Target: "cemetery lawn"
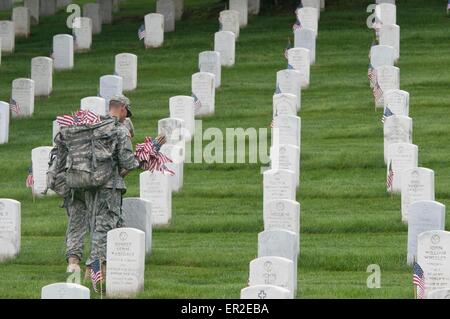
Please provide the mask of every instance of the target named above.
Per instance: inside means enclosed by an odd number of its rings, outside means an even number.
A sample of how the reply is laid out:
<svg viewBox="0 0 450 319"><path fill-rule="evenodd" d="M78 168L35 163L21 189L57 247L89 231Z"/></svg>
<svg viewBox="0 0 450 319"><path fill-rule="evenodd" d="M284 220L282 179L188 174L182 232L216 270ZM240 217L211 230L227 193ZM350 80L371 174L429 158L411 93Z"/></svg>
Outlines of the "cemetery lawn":
<svg viewBox="0 0 450 319"><path fill-rule="evenodd" d="M406 264L407 227L401 223L400 198L386 195L381 110L375 110L367 79L368 50L374 33L365 26L367 1L339 1L339 6L329 3L326 11L321 13L317 43L317 63L311 69L311 86L302 92L302 110L301 187L296 198L301 204L301 253L298 270L298 298L412 298L411 269ZM135 143L156 134L158 119L169 117L168 98L175 95L190 95L190 76L197 71L198 52L213 49L214 32L218 29L217 16L220 8L214 0L185 0L186 18L176 24L176 32L166 34L163 48L146 50L136 36L144 14L154 11L154 4L146 7L144 0L125 2L113 25L104 25L102 33L94 37L91 52L75 54L74 70L54 73L54 90L50 98L36 98L34 118L11 121L9 145L0 145L0 197L16 199L22 203L22 245L20 255L15 259L0 265L0 298L39 298L41 286L65 280L64 239L67 218L59 198L42 198L33 203L30 190L24 187L33 147L51 145L52 121L56 115L74 111L82 97L97 95L99 77L114 72L114 55L123 51L138 54L138 89L128 94L132 101L136 132ZM239 298L240 289L247 285L249 262L257 255L257 233L263 230L262 209L262 163L254 164L185 164L183 191L173 196L173 218L170 227L154 230L152 256L146 260L145 289L138 297L144 298ZM450 91L449 18L445 14L445 1L438 0L397 2L397 21L401 28L401 88L410 93L410 112L414 125L413 142L419 146L419 165L434 169L436 176L436 200L450 207L450 176L448 138L450 122ZM294 20L293 12L267 13L250 18L236 45L236 66L222 70L222 87L216 91L216 115L204 119L202 128L217 127L267 128L271 120L276 71L287 67L283 54ZM31 57L50 54L53 34L69 32L64 21L68 14L61 10L56 16L43 18L39 26L33 27L30 39L16 39L16 54L2 57L0 69L0 100L9 101L12 79L30 76ZM381 289L368 289L366 269L371 263L381 266ZM127 177L128 197L139 196L137 171ZM8 19L8 13L0 12L0 19Z"/></svg>

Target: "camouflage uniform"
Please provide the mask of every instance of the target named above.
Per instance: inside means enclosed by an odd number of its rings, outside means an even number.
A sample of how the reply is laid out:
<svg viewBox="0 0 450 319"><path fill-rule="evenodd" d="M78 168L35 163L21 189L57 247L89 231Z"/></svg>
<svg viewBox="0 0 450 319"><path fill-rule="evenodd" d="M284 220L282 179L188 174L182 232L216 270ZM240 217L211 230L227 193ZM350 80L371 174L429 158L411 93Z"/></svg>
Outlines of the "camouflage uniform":
<svg viewBox="0 0 450 319"><path fill-rule="evenodd" d="M81 260L83 248L83 238L90 229L92 234L91 245L91 252L89 258L86 263L88 265L98 259L106 262L106 249L107 231L121 226L121 218L122 194L126 193L126 188L124 180L119 174L124 170L129 171L138 167L139 163L135 158L128 129L122 123L116 127L117 131L117 144L115 157L117 166L112 178L101 188L96 191L75 191L71 198L66 198L66 206L69 217L69 221L66 240L67 248L67 257L76 256Z"/></svg>

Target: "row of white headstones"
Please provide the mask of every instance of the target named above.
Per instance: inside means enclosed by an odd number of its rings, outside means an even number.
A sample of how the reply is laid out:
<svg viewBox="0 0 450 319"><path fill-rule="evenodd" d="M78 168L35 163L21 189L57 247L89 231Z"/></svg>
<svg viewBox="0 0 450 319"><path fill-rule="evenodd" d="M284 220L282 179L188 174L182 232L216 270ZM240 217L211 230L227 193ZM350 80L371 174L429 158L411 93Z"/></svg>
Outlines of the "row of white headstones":
<svg viewBox="0 0 450 319"><path fill-rule="evenodd" d="M258 234L258 257L250 262L248 286L241 290L241 299L294 299L297 292L297 262L300 251L300 203L296 201L296 191L299 186L300 179L301 119L296 115L301 107L301 91L309 86L310 74L310 67L315 61L315 49L320 11L324 9L324 1L315 1L302 1L302 6L296 10L296 17L300 23L294 28L294 47L289 49L285 53L288 63L288 68L277 72L276 89L273 99L272 142L270 152L271 168L263 173L263 210L264 230Z"/></svg>
<svg viewBox="0 0 450 319"><path fill-rule="evenodd" d="M108 232L107 257L107 296L132 296L143 289L145 255L151 253L152 226L161 226L170 224L172 212L171 206L172 191L178 191L182 188L184 151L185 141L190 139L194 133L194 117L214 114L215 90L217 86L216 77L220 82L221 66L234 66L235 42L240 27L246 26L248 4L241 1L230 1L230 10L222 11L219 18L222 30L215 34L215 51L206 51L199 54L199 72L192 75L192 91L198 99L197 104L192 96L174 96L169 99L170 118L158 120L158 133L167 135L167 142L162 151L168 154L175 162L169 165L175 172L174 177L157 172L145 172L140 175L140 198L126 198L123 202L124 228ZM115 71L117 75L107 75L100 78L100 97L87 97L81 100L81 108L92 110L99 114L106 114L109 97L124 92L123 83L128 82L136 83L132 89L137 87L137 56L129 53L116 55ZM0 252L3 259L12 257L18 254L20 249L20 202L8 199L2 199L3 207L0 225L11 225L0 237L9 243ZM45 146L32 149L33 193L39 196L46 188L46 175L50 146ZM58 283L43 287L42 298L89 298L89 290L85 287L70 283ZM57 133L59 128L54 121L53 128L53 136ZM224 31L230 28L234 31ZM136 257L130 259L130 254ZM226 56L225 61L220 58ZM240 17L245 16L245 21Z"/></svg>
<svg viewBox="0 0 450 319"><path fill-rule="evenodd" d="M387 166L387 192L401 194L401 211L402 221L408 225L407 257L407 264L411 265L416 261L424 270L425 289L425 298L450 298L450 242L450 232L444 231L445 225L445 206L435 200L434 171L428 168L418 167L418 146L412 143L412 120L409 116L409 93L400 89L400 69L393 64L400 58L400 29L396 22L396 8L395 3L385 3L379 0L375 10L375 28L379 44L371 46L369 73L371 66L375 72L371 84L375 99L375 108L383 107L384 155L384 159Z"/></svg>

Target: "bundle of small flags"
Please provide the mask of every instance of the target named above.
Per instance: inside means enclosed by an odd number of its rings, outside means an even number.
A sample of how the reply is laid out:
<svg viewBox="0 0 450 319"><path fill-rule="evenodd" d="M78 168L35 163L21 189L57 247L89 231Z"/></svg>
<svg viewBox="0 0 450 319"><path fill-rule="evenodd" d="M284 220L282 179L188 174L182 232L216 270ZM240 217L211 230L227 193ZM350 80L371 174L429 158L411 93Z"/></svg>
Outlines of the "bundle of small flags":
<svg viewBox="0 0 450 319"><path fill-rule="evenodd" d="M34 184L33 173L32 174L32 170L31 166L28 170L28 175L26 179L26 183L25 183L27 188L32 188Z"/></svg>
<svg viewBox="0 0 450 319"><path fill-rule="evenodd" d="M386 107L383 114L381 121L381 123L383 123L384 124L386 119L391 116L395 114L393 113L392 112L389 107Z"/></svg>
<svg viewBox="0 0 450 319"><path fill-rule="evenodd" d="M392 168L392 162L391 160L389 166L388 170L388 174L386 184L386 186L389 192L390 190L391 192L393 184L394 172Z"/></svg>
<svg viewBox="0 0 450 319"><path fill-rule="evenodd" d="M19 104L15 100L11 98L10 101L10 108L11 112L15 113L16 115L20 115L21 113L21 109Z"/></svg>
<svg viewBox="0 0 450 319"><path fill-rule="evenodd" d="M200 100L198 98L195 93L192 93L192 97L194 98L194 106L195 110L196 110L200 109L202 105Z"/></svg>
<svg viewBox="0 0 450 319"><path fill-rule="evenodd" d="M59 125L62 126L72 126L91 125L96 124L101 122L100 116L96 114L96 113L90 110L81 110L71 115L69 115L57 116L56 120Z"/></svg>
<svg viewBox="0 0 450 319"><path fill-rule="evenodd" d="M424 272L423 270L417 262L414 262L413 269L413 285L418 287L417 288L417 299L423 299L425 294L425 289Z"/></svg>
<svg viewBox="0 0 450 319"><path fill-rule="evenodd" d="M145 25L143 24L139 27L138 32L138 36L139 40L143 40L145 36L146 32L145 29Z"/></svg>
<svg viewBox="0 0 450 319"><path fill-rule="evenodd" d="M172 163L172 160L162 153L160 151L161 146L165 143L165 136L159 136L155 139L150 138L152 137L147 137L144 139L144 143L138 144L136 146L135 156L139 162L142 169L147 170L151 172L155 171L159 171L163 173L167 173L174 176L175 172L169 169L166 165L168 163Z"/></svg>
<svg viewBox="0 0 450 319"><path fill-rule="evenodd" d="M101 271L101 265L99 260L95 260L94 262L90 264L90 274L93 287L94 290L97 294L98 290L97 287L97 283L103 280L103 275Z"/></svg>

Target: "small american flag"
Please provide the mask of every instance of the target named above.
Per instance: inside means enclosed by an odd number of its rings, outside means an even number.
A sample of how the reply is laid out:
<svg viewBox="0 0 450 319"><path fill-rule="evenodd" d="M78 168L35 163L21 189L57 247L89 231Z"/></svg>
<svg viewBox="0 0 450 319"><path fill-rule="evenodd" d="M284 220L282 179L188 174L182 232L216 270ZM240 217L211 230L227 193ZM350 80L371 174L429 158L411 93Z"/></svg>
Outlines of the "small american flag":
<svg viewBox="0 0 450 319"><path fill-rule="evenodd" d="M287 69L294 69L294 67L290 64L288 62Z"/></svg>
<svg viewBox="0 0 450 319"><path fill-rule="evenodd" d="M198 98L195 93L192 93L192 97L194 98L194 106L196 110L200 109L202 106L201 102Z"/></svg>
<svg viewBox="0 0 450 319"><path fill-rule="evenodd" d="M424 272L423 270L417 262L414 262L413 269L413 285L418 286L417 299L423 299L424 297L425 289Z"/></svg>
<svg viewBox="0 0 450 319"><path fill-rule="evenodd" d="M21 109L19 104L15 100L11 98L10 101L10 108L11 112L15 113L16 115L20 115L21 113Z"/></svg>
<svg viewBox="0 0 450 319"><path fill-rule="evenodd" d="M392 161L391 159L389 166L387 180L386 182L386 186L389 191L392 190L394 174L394 172L392 168Z"/></svg>
<svg viewBox="0 0 450 319"><path fill-rule="evenodd" d="M302 27L300 20L298 18L297 16L296 21L293 25L293 27L292 27L294 32Z"/></svg>
<svg viewBox="0 0 450 319"><path fill-rule="evenodd" d="M139 40L143 40L145 36L146 32L145 29L145 25L143 24L139 27L138 32L138 36Z"/></svg>
<svg viewBox="0 0 450 319"><path fill-rule="evenodd" d="M371 87L373 87L375 86L376 78L376 72L371 63L369 63L368 70L368 77L370 84Z"/></svg>
<svg viewBox="0 0 450 319"><path fill-rule="evenodd" d="M31 166L28 170L28 175L26 179L26 187L28 188L32 188L34 184L33 173L32 174L32 169Z"/></svg>
<svg viewBox="0 0 450 319"><path fill-rule="evenodd" d="M75 34L73 34L73 46L74 50L77 50L78 49L78 45L77 38Z"/></svg>
<svg viewBox="0 0 450 319"><path fill-rule="evenodd" d="M103 276L101 270L101 265L99 260L95 260L94 262L90 264L90 274L93 287L94 291L97 292L98 292L97 285L97 283L103 280Z"/></svg>
<svg viewBox="0 0 450 319"><path fill-rule="evenodd" d="M393 113L392 112L389 108L390 107L386 107L383 114L381 121L381 123L383 123L384 125L385 120L389 117L395 114Z"/></svg>
<svg viewBox="0 0 450 319"><path fill-rule="evenodd" d="M376 82L373 89L373 95L375 99L375 101L379 101L383 95L383 92L381 88L378 83L379 82Z"/></svg>
<svg viewBox="0 0 450 319"><path fill-rule="evenodd" d="M285 55L286 60L288 60L288 53L289 49L293 48L292 47L290 39L288 39L288 42L284 52L284 57Z"/></svg>

